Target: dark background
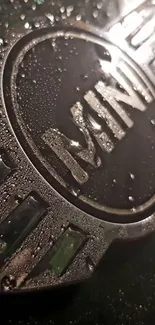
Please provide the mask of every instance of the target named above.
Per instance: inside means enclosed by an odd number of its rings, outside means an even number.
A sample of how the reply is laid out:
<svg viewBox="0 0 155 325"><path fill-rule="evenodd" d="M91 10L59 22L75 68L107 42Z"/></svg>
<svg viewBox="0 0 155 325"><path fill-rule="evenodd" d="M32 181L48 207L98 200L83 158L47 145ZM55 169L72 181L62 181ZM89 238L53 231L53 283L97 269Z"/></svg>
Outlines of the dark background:
<svg viewBox="0 0 155 325"><path fill-rule="evenodd" d="M146 238L133 242L124 242L114 243L107 252L91 279L84 283L72 285L68 287L45 291L38 293L4 296L1 297L1 312L2 324L46 325L50 324L55 325L83 324L102 325L120 325L133 324L138 325L142 324L153 325L155 321L155 232Z"/></svg>
<svg viewBox="0 0 155 325"><path fill-rule="evenodd" d="M139 325L151 325L155 324L155 232L147 237L137 241L114 243L107 252L91 279L84 283L72 285L68 287L45 291L40 293L33 293L17 295L13 294L0 297L0 320L1 324L24 325L58 325L90 324L95 325L122 325L126 324ZM0 0L0 37L4 38L4 45L8 46L5 38L5 33L6 29L12 29L19 22L21 22L20 15L25 14L25 21L31 22L36 15L40 16L51 7L51 1L45 0L43 5L37 7L35 11L32 7L35 1L13 0ZM66 4L75 4L75 11L72 15L82 14L83 20L87 19L90 23L94 23L99 26L104 25L111 19L115 18L119 13L119 9L118 1L104 1L105 5L100 12L97 20L94 22L92 12L94 10L96 1L89 1L86 6L85 1L76 1L66 0L60 2ZM52 6L52 10L56 11L58 16L60 7L60 3L56 0L56 4ZM107 10L111 13L106 15Z"/></svg>

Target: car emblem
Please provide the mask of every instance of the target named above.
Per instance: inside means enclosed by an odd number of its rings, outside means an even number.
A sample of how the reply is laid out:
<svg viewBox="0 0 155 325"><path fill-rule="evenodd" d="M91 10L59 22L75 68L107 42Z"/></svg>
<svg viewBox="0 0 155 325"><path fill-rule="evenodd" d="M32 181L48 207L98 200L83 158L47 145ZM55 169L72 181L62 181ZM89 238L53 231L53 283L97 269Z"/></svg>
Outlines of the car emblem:
<svg viewBox="0 0 155 325"><path fill-rule="evenodd" d="M6 51L2 67L1 86L2 97L0 163L0 191L2 197L8 188L11 205L2 199L0 230L0 262L1 272L0 277L2 290L9 291L22 286L30 288L62 283L87 277L98 263L111 242L116 238L134 238L147 233L154 229L155 187L155 119L154 104L155 100L154 21L154 13L148 4L142 4L138 8L100 32L81 22L58 24L58 28L47 24L31 31L23 31ZM51 16L46 14L47 19L51 21Z"/></svg>
<svg viewBox="0 0 155 325"><path fill-rule="evenodd" d="M8 55L3 72L3 91L5 107L12 127L18 139L27 155L46 180L61 194L81 209L102 219L118 222L130 222L139 218L139 212L143 213L154 204L154 180L152 176L155 172L154 163L154 149L155 143L154 128L151 122L155 117L153 105L155 94L154 85L136 63L116 46L107 41L88 33L70 29L61 31L57 30L43 29L38 32L32 32L16 43ZM147 139L143 131L147 129Z"/></svg>

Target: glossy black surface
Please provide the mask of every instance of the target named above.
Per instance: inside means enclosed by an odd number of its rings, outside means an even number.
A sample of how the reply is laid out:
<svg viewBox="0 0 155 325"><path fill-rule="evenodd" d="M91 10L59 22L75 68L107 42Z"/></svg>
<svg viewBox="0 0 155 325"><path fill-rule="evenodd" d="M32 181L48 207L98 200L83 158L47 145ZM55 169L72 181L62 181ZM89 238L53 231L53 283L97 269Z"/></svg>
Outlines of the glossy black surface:
<svg viewBox="0 0 155 325"><path fill-rule="evenodd" d="M106 254L95 273L90 280L80 285L76 285L51 291L25 295L2 297L1 304L9 310L9 315L5 311L3 314L5 324L20 325L36 325L58 325L63 324L68 325L72 324L87 325L85 324L98 325L120 325L124 324L145 325L149 324L153 325L155 318L155 279L154 275L155 263L154 244L155 246L155 234L152 235L140 241L129 243L115 243Z"/></svg>
<svg viewBox="0 0 155 325"><path fill-rule="evenodd" d="M7 58L3 73L3 85L4 101L9 119L16 136L27 155L43 177L63 196L82 210L103 220L119 223L126 223L138 221L148 216L154 209L154 176L155 172L154 163L155 156L154 151L155 144L154 127L151 122L155 120L154 105L154 87L152 83L138 66L135 62L132 68L132 61L127 54L125 58L119 49L92 33L87 33L80 29L70 28L54 28L40 29L29 34L16 43ZM82 123L79 125L73 117L72 108L78 102L83 106L83 131L81 131ZM53 143L58 143L57 134L52 132L59 132L61 136L62 150L71 153L72 167L68 168L67 158L59 153L59 146ZM97 90L98 82L102 82L105 88L100 92L108 91L108 96L104 98ZM82 175L87 173L86 180L80 180L77 164L82 168ZM136 89L132 96L130 92L138 84L133 82L137 77L141 91ZM108 68L108 63L111 63L111 74L104 71L103 62ZM112 76L117 73L122 80L122 85ZM132 76L121 68L121 64L128 68ZM105 118L101 116L103 108L108 109ZM102 108L97 108L93 102L94 97ZM118 69L113 62L118 54ZM129 94L123 86L125 81L128 85ZM67 36L58 36L62 29ZM130 103L126 103L127 99L122 98L125 93ZM109 152L107 141L113 147ZM94 149L94 156L92 159L90 151ZM99 130L95 129L92 123L96 123ZM49 140L51 129L53 142ZM107 140L102 139L103 134L107 136ZM149 211L144 206L150 201L148 205ZM88 141L93 141L90 148ZM118 105L118 113L114 108ZM98 144L100 135L101 146ZM96 42L101 42L100 47ZM145 100L147 95L150 100ZM85 158L80 158L79 153ZM116 101L117 95L120 100ZM75 109L78 118L78 111ZM55 45L53 50L53 41Z"/></svg>
<svg viewBox="0 0 155 325"><path fill-rule="evenodd" d="M5 220L1 222L0 227L0 237L2 241L0 252L0 260L4 261L7 257L14 253L20 246L21 244L28 235L41 220L46 213L46 205L36 193L31 193L24 201L19 204L15 210L11 212Z"/></svg>
<svg viewBox="0 0 155 325"><path fill-rule="evenodd" d="M31 293L18 295L14 293L0 296L0 316L3 324L27 325L31 324L46 325L50 324L57 325L83 324L98 325L120 325L124 324L141 325L153 325L155 321L155 278L154 274L155 266L154 250L155 244L155 232L138 241L129 242L125 241L118 243L114 242L100 262L91 278L84 283L58 288L44 292ZM2 37L3 50L6 49L9 41L5 35L4 39L4 31L9 28L9 32L13 33L18 30L18 26L23 22L23 27L28 21L32 28L36 28L34 18L42 16L49 8L53 8L53 14L58 16L63 14L64 9L59 10L62 4L46 1L41 5L35 7L33 1L29 0L22 3L17 0L7 1L1 0L0 13L1 17L0 34ZM80 1L75 3L72 18L77 17L80 13L82 19L100 28L100 30L113 21L119 21L120 17L126 13L124 1L106 1L101 5L97 4L103 8L96 13L96 2L90 1ZM38 188L45 200L46 195L39 182L39 178L29 182L29 170L26 166L25 173L18 179L10 177L10 185L7 177L1 191L1 202L6 199L7 205L2 203L1 213L6 217L15 203L16 188L24 199L33 187ZM35 239L34 244L32 238L29 245L30 253L29 259L37 249L41 247L40 259L45 253L41 244L47 248L47 243L54 240L49 235L49 228L43 223L42 225L45 235L42 242L41 231L37 227L38 235ZM151 124L148 123L148 128L143 127L145 139L146 130L150 129L152 134L154 127L154 104L150 104L149 109ZM9 288L9 290L13 290L17 280L13 276L8 275L4 282ZM18 158L19 167L22 161L21 156L17 157L17 149L14 154L11 150L13 140L11 140L9 145L6 146L9 150L13 159ZM65 206L61 208L54 197L55 205L60 208L61 216L55 213L55 217L61 218L63 210L68 219L68 211ZM147 185L150 192L153 187L146 182L148 178L143 175L145 180L141 187L141 191L146 193ZM150 20L154 11L153 2L147 1L150 7L150 11L148 21ZM151 72L154 73L154 55L149 62L149 67L151 67ZM54 239L60 236L60 229L56 227L55 230L56 234ZM27 265L29 261L25 261L23 265L23 271L27 270ZM133 37L129 37L128 41L134 49L133 42ZM62 1L67 6L72 5L73 1ZM144 225L143 229L150 231L149 225ZM3 138L4 123L1 123L2 137ZM133 231L133 236L141 231L138 227L138 230ZM153 173L149 183L153 184L154 178ZM15 190L10 189L11 183L15 184ZM132 229L127 228L128 235L132 233ZM20 253L15 256L19 262ZM64 220L62 216L61 221L62 229ZM54 229L55 224L50 224L51 228ZM140 55L138 60L142 59L142 55ZM94 254L94 258L97 253L98 248ZM88 266L93 268L93 263ZM126 228L121 228L120 232L124 230ZM15 271L19 275L17 267ZM154 151L150 148L149 153ZM6 188L9 193L5 194ZM23 187L20 186L23 180ZM150 167L148 173L152 171ZM145 4L143 8L145 13ZM51 200L50 194L48 199ZM152 162L154 165L154 158Z"/></svg>

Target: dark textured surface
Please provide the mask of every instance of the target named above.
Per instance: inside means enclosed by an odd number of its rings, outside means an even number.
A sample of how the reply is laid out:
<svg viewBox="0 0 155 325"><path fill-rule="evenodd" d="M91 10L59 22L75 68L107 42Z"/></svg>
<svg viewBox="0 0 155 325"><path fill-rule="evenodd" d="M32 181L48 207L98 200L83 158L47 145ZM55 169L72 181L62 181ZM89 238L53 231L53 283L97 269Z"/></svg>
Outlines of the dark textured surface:
<svg viewBox="0 0 155 325"><path fill-rule="evenodd" d="M84 283L69 287L57 289L52 291L32 294L3 296L0 297L0 315L2 324L23 325L46 325L50 324L57 325L84 324L97 325L120 325L124 324L143 325L153 325L155 322L155 258L154 250L155 244L155 233L144 239L130 243L114 243L107 252L91 279ZM3 38L3 33L8 23L11 28L18 23L21 14L25 14L28 21L31 21L34 16L39 15L46 11L47 1L35 10L32 9L32 1L24 2L24 0L18 1L0 0L1 16L0 34ZM109 19L106 14L107 8L105 5L105 10L101 12L98 19L93 23L100 26ZM92 11L95 6L93 1L90 0L85 11L92 22ZM84 12L83 7L85 1L77 2L76 3L76 14L80 12ZM117 2L113 1L112 13L116 16L118 15L118 9ZM70 5L74 1L64 1L64 3ZM109 7L109 0L107 2ZM54 9L58 12L60 10Z"/></svg>
<svg viewBox="0 0 155 325"><path fill-rule="evenodd" d="M7 297L2 297L1 303L3 307L2 311L6 306L5 319L6 324L22 324L27 325L32 324L44 325L53 324L57 325L82 324L105 325L112 325L133 324L137 325L148 324L153 325L155 320L155 256L154 252L155 240L155 234L141 240L131 243L117 243L113 244L102 261L91 279L87 282L82 284L37 294Z"/></svg>

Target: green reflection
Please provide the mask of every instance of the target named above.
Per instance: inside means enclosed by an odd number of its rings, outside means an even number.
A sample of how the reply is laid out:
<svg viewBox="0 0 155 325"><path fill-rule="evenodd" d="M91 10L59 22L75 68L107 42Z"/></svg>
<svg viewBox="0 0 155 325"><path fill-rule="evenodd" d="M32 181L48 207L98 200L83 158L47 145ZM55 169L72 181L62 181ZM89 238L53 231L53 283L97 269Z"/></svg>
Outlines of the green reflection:
<svg viewBox="0 0 155 325"><path fill-rule="evenodd" d="M54 272L57 276L60 276L65 271L68 266L68 265L72 260L82 244L85 238L84 234L69 228L59 240L57 244L54 248L54 253L50 261L50 264Z"/></svg>

